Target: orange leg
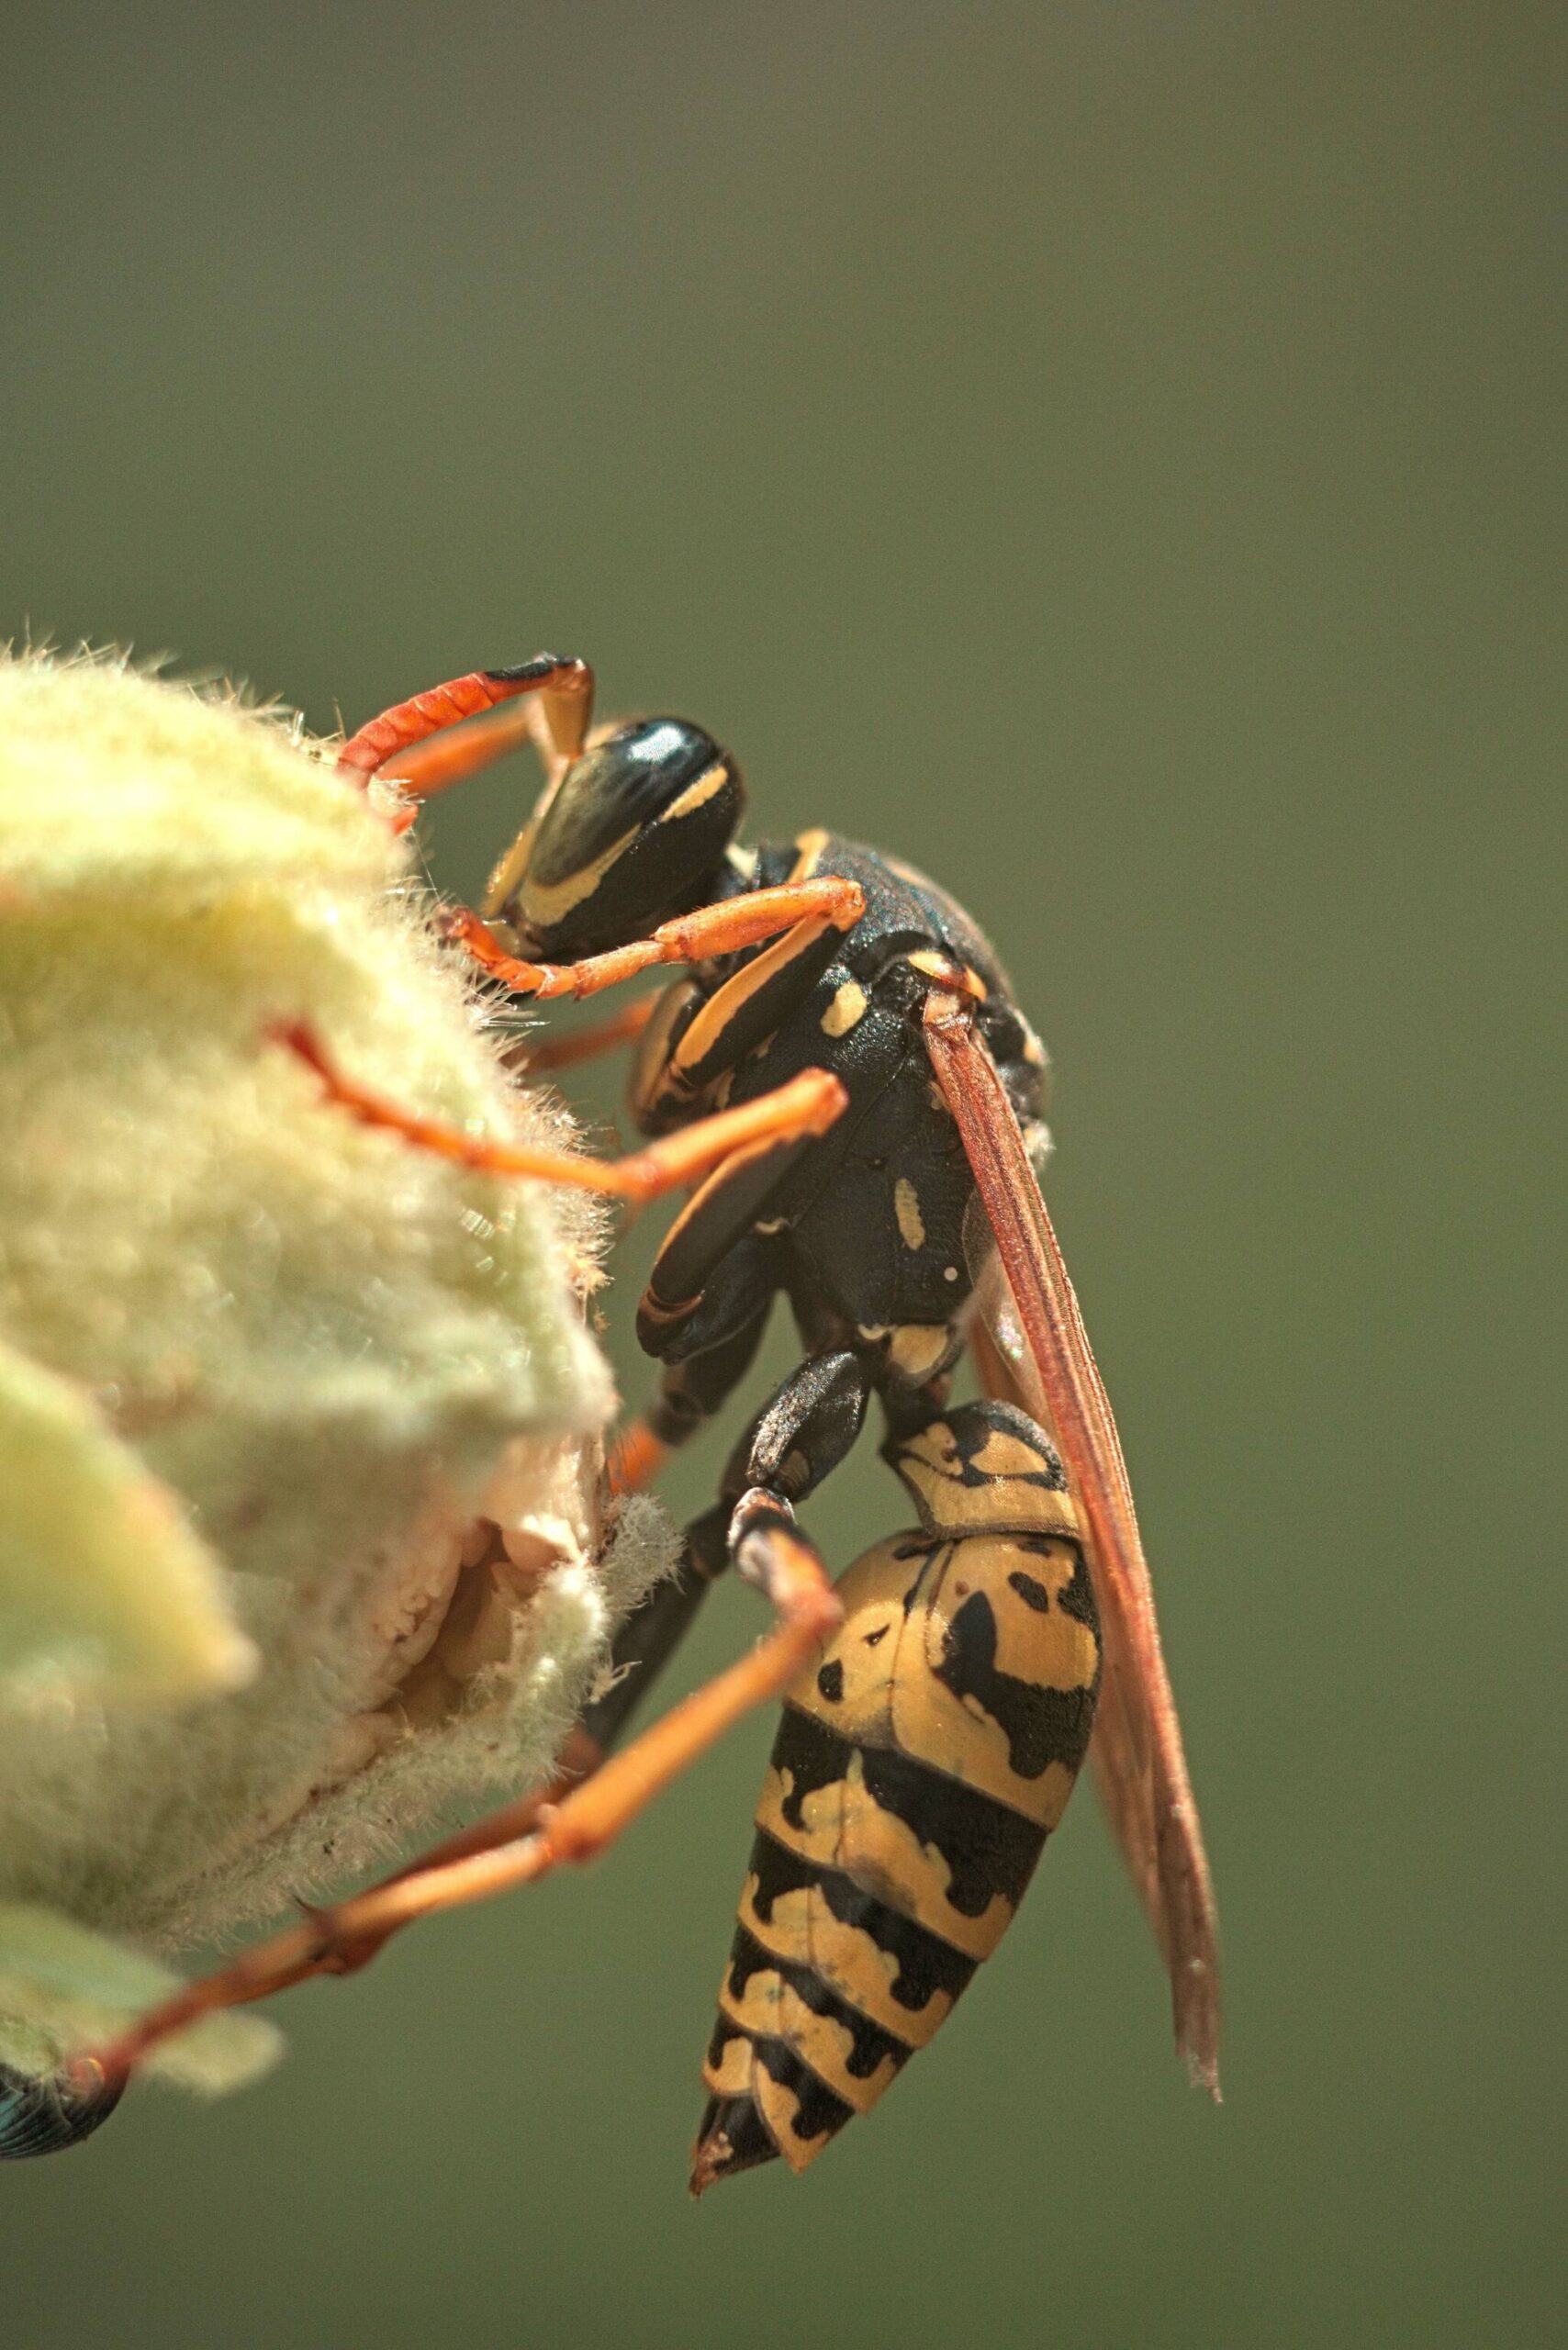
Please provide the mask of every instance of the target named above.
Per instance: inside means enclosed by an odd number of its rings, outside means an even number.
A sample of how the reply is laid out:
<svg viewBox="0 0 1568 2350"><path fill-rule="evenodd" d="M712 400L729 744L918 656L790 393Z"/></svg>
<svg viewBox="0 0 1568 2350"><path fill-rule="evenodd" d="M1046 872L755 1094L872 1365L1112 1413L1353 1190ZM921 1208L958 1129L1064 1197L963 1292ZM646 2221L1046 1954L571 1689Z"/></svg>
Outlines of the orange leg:
<svg viewBox="0 0 1568 2350"><path fill-rule="evenodd" d="M610 1450L607 1465L607 1480L610 1493L617 1497L641 1492L657 1476L672 1448L654 1434L645 1418L640 1416L619 1435Z"/></svg>
<svg viewBox="0 0 1568 2350"><path fill-rule="evenodd" d="M622 1197L639 1205L694 1181L739 1147L755 1143L824 1134L847 1104L848 1093L840 1080L824 1070L808 1069L766 1096L700 1120L617 1160L487 1141L445 1123L419 1116L356 1085L341 1072L308 1023L282 1023L270 1031L273 1040L297 1054L319 1076L330 1100L363 1124L400 1135L414 1145L481 1171L535 1178Z"/></svg>
<svg viewBox="0 0 1568 2350"><path fill-rule="evenodd" d="M698 910L660 925L649 937L570 965L529 964L508 955L488 927L467 909L457 909L442 919L446 934L463 945L484 971L513 991L537 997L584 996L599 991L661 964L703 962L777 936L804 919L824 919L846 933L864 912L864 897L858 884L841 877L824 877L754 891Z"/></svg>
<svg viewBox="0 0 1568 2350"><path fill-rule="evenodd" d="M383 1885L308 1915L306 1920L172 1996L107 2046L77 2061L84 2079L118 2085L155 2044L205 2014L254 2000L320 1971L352 1971L395 1932L416 1919L534 1881L564 1863L587 1862L604 1850L655 1796L748 1710L779 1695L842 1620L842 1607L818 1555L771 1496L753 1492L737 1504L733 1539L737 1571L761 1589L780 1619L771 1635L553 1804L526 1798Z"/></svg>
<svg viewBox="0 0 1568 2350"><path fill-rule="evenodd" d="M505 1057L508 1067L517 1074L530 1077L571 1067L640 1037L661 1001L656 993L633 1002L610 1018L561 1037L540 1040L531 1036L509 1049Z"/></svg>
<svg viewBox="0 0 1568 2350"><path fill-rule="evenodd" d="M419 748L431 737L519 697L538 695L548 752L564 762L576 758L583 748L591 717L594 681L591 667L575 657L541 655L512 667L467 673L397 704L356 732L339 753L338 768L365 780L379 774L403 786L411 798L423 798L454 783L510 749L532 729L529 720L509 720L425 753Z"/></svg>

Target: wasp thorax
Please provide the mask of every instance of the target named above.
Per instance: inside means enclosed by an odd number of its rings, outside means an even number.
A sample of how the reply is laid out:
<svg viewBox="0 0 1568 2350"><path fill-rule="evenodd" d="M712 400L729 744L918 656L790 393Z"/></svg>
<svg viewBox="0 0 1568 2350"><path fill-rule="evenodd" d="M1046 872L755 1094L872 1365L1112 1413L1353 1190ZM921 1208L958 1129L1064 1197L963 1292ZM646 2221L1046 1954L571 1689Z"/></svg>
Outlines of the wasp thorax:
<svg viewBox="0 0 1568 2350"><path fill-rule="evenodd" d="M573 959L629 941L703 901L742 817L745 793L737 767L708 733L681 719L654 718L622 727L589 749L568 768L538 826L518 888L500 911L534 954L558 960Z"/></svg>

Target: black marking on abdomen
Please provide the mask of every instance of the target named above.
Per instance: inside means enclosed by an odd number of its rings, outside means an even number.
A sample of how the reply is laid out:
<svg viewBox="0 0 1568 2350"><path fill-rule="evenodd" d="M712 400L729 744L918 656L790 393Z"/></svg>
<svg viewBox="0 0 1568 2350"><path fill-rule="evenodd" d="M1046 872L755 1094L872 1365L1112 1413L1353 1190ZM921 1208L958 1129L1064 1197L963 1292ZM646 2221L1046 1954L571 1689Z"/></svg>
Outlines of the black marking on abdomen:
<svg viewBox="0 0 1568 2350"><path fill-rule="evenodd" d="M933 1673L961 1700L971 1700L996 1721L1008 1740L1010 1766L1021 1779L1036 1780L1053 1762L1076 1774L1086 1751L1095 1712L1095 1685L1065 1691L1013 1676L996 1668L997 1628L991 1599L978 1591L960 1605L947 1625L942 1661ZM1030 1606L1048 1608L1048 1594L1042 1592L1041 1600L1029 1599ZM1010 1580L1020 1592L1026 1578L1015 1573Z"/></svg>
<svg viewBox="0 0 1568 2350"><path fill-rule="evenodd" d="M979 1962L960 1953L857 1884L845 1873L824 1868L790 1851L764 1831L757 1832L751 1864L757 1882L753 1902L758 1919L766 1927L771 1920L776 1901L808 1886L817 1887L835 1918L844 1925L866 1934L877 1948L896 1961L897 1970L889 1986L893 2000L918 2014L938 1993L955 2001L972 1977Z"/></svg>
<svg viewBox="0 0 1568 2350"><path fill-rule="evenodd" d="M896 2037L845 2002L810 1965L797 1964L768 1951L744 1924L739 1924L733 1942L726 1986L737 2003L744 2001L747 1983L753 1975L768 1971L779 1976L812 2012L840 2025L850 2037L845 2070L852 2080L869 2081L885 2062L900 2068L911 2052L911 2043Z"/></svg>
<svg viewBox="0 0 1568 2350"><path fill-rule="evenodd" d="M805 1832L804 1798L846 1778L853 1757L859 1755L866 1789L879 1807L897 1816L922 1842L937 1848L951 1873L947 1899L961 1917L980 1918L999 1893L1016 1908L1044 1847L1045 1831L1018 1813L895 1749L857 1746L791 1706L785 1705L771 1762L792 1782L781 1807L785 1821ZM879 1886L884 1897L897 1887Z"/></svg>
<svg viewBox="0 0 1568 2350"><path fill-rule="evenodd" d="M789 2091L795 2100L794 2132L803 2142L831 2138L853 2117L854 2109L819 2080L784 2042L771 2038L753 2038L720 2012L708 2047L708 2064L715 2069L721 2065L726 2046L734 2040L745 2042L774 2081ZM775 2157L780 2150L749 2093L711 2096L697 2133L700 2146L720 2131L728 2139L733 2156L722 2165L726 2171L743 2169Z"/></svg>

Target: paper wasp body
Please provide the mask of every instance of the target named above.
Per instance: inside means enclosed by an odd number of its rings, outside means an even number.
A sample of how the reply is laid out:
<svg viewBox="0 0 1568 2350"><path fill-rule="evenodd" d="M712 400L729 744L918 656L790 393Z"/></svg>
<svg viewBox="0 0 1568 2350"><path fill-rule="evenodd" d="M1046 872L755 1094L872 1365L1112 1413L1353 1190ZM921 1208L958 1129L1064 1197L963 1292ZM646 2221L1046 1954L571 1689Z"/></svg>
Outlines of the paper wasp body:
<svg viewBox="0 0 1568 2350"><path fill-rule="evenodd" d="M498 1149L364 1093L313 1032L279 1029L327 1087L327 1106L472 1163L643 1198L697 1183L660 1249L637 1315L640 1342L662 1367L656 1403L617 1448L612 1482L639 1484L744 1382L777 1298L792 1309L803 1356L734 1449L715 1505L688 1528L681 1572L654 1590L615 1643L619 1677L574 1733L558 1783L181 1994L95 2060L106 2098L152 2040L207 2009L364 1962L404 1922L599 1852L656 1790L751 1704L786 1699L709 2056L692 2187L779 2155L801 2170L930 2036L1008 1923L1088 1751L1168 1964L1179 2045L1195 2078L1217 2093L1218 2005L1212 1897L1121 1449L1030 1161L1045 1058L987 941L942 890L900 862L823 832L748 851L735 845L745 797L735 762L698 726L654 718L588 735L592 675L582 663L545 655L510 670L474 673L388 711L344 746L344 770L397 786L410 809L531 733L549 776L534 817L493 878L487 923L460 910L446 923L495 984L528 996L584 995L665 962L687 970L651 1004L604 1026L597 1042L637 1041L631 1106L649 1143L622 1162ZM858 1560L834 1591L795 1513L854 1444L873 1398L887 1423L883 1452L913 1498L920 1524ZM621 1734L716 1576L732 1564L770 1599L779 1626L756 1650L623 1747ZM986 1396L954 1404L949 1374L969 1343ZM582 1040L534 1056L535 1068L579 1057Z"/></svg>

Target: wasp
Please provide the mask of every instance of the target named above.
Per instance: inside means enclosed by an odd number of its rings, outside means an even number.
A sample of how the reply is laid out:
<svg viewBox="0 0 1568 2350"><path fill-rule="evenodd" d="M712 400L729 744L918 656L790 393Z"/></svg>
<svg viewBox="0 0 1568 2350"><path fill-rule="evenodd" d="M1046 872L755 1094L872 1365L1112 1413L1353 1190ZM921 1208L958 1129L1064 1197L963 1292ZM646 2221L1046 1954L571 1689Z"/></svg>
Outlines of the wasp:
<svg viewBox="0 0 1568 2350"><path fill-rule="evenodd" d="M612 1488L640 1486L742 1387L780 1297L798 1327L801 1358L730 1455L714 1505L686 1528L681 1568L622 1628L610 1684L569 1740L556 1785L500 1810L400 1872L189 1986L67 2077L50 2111L57 2130L106 2108L149 2045L197 2015L322 1972L352 1972L409 1921L599 1852L663 1786L752 1705L784 1699L706 2064L692 2188L778 2157L801 2171L930 2038L1010 1922L1088 1753L1170 1974L1177 2044L1193 2078L1217 2095L1219 2015L1214 1898L1117 1429L1037 1181L1045 1056L987 939L947 894L907 864L822 830L745 848L741 770L702 727L666 716L591 731L594 675L583 661L546 654L510 668L470 673L395 706L349 739L338 763L350 778L396 787L391 822L527 738L543 754L547 781L532 820L497 868L482 914L454 908L442 922L492 986L526 999L582 998L664 965L681 975L622 1015L532 1056L545 1069L617 1043L635 1046L629 1101L644 1145L618 1161L505 1147L415 1115L361 1089L314 1030L285 1022L274 1039L307 1061L333 1109L479 1168L580 1184L637 1203L688 1189L637 1309L638 1339L660 1368L656 1398L611 1454ZM859 1558L834 1586L798 1514L857 1441L872 1402L917 1523ZM624 1744L632 1716L716 1579L732 1568L766 1596L778 1622L755 1650ZM968 1348L982 1394L956 1403L952 1373Z"/></svg>

